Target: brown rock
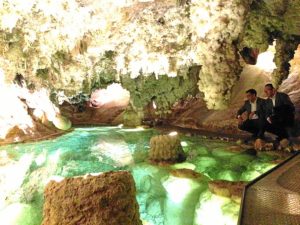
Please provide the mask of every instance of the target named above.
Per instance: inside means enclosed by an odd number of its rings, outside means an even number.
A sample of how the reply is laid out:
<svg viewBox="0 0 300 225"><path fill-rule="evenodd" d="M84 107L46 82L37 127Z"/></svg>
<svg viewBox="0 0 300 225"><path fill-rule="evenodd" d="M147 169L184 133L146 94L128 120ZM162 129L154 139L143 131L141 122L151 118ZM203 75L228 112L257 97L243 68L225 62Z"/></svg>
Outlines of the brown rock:
<svg viewBox="0 0 300 225"><path fill-rule="evenodd" d="M76 225L142 225L142 223L139 217L139 210L137 202L135 198L136 193L135 184L132 176L129 172L123 171L117 172L110 172L95 176L88 175L87 177L67 178L60 182L51 181L46 187L44 194L45 200L43 212L44 217L43 220L42 225Z"/></svg>
<svg viewBox="0 0 300 225"><path fill-rule="evenodd" d="M227 149L231 152L238 153L243 151L245 149L243 147L239 145L240 146L231 146Z"/></svg>
<svg viewBox="0 0 300 225"><path fill-rule="evenodd" d="M242 181L236 182L221 180L217 181L209 181L209 190L214 194L225 197L231 198L233 201L238 202L239 202L242 196L244 187L248 183Z"/></svg>
<svg viewBox="0 0 300 225"><path fill-rule="evenodd" d="M167 135L156 135L158 136L153 136L150 141L150 144L149 159L151 163L158 163L163 162L172 163L181 162L185 161L186 157L181 145L180 141L177 135L173 136Z"/></svg>
<svg viewBox="0 0 300 225"><path fill-rule="evenodd" d="M176 177L184 178L197 179L201 179L205 177L205 176L192 170L183 168L184 169L180 169L172 170L170 173L170 174Z"/></svg>
<svg viewBox="0 0 300 225"><path fill-rule="evenodd" d="M88 103L84 106L80 107L75 105L71 105L67 103L62 104L60 107L61 114L69 118L74 125L89 124L98 124L102 125L104 124L117 125L123 123L123 114L127 106L122 105L113 107L105 105L101 106L103 107L97 108L91 107Z"/></svg>
<svg viewBox="0 0 300 225"><path fill-rule="evenodd" d="M25 135L24 131L19 128L18 126L15 126L11 128L7 133L5 139L12 139L21 137L25 136Z"/></svg>

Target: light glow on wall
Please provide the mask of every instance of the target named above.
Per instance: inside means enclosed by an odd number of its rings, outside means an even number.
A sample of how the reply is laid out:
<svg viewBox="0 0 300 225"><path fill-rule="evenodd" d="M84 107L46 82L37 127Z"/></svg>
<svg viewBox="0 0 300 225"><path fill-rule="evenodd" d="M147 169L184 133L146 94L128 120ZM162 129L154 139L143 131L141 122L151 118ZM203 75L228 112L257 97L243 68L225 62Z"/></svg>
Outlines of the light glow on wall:
<svg viewBox="0 0 300 225"><path fill-rule="evenodd" d="M105 89L99 89L93 92L91 96L90 103L91 106L97 108L105 106L105 107L126 106L128 105L130 97L130 93L119 84L118 83L114 83L110 85Z"/></svg>
<svg viewBox="0 0 300 225"><path fill-rule="evenodd" d="M277 68L275 63L274 62L275 48L276 42L274 41L273 45L270 45L267 51L259 54L257 60L256 66L263 70L267 72L273 72L273 70Z"/></svg>
<svg viewBox="0 0 300 225"><path fill-rule="evenodd" d="M61 123L61 118L59 109L51 102L49 98L49 94L48 90L44 88L37 90L33 91L29 91L26 87L21 87L17 85L13 84L3 84L2 82L2 86L0 89L0 104L4 106L0 111L0 138L4 139L8 133L12 128L16 126L26 134L32 134L35 124L31 116L27 110L32 109L34 116L44 122L48 120L57 123L58 119ZM69 122L68 120L63 122Z"/></svg>

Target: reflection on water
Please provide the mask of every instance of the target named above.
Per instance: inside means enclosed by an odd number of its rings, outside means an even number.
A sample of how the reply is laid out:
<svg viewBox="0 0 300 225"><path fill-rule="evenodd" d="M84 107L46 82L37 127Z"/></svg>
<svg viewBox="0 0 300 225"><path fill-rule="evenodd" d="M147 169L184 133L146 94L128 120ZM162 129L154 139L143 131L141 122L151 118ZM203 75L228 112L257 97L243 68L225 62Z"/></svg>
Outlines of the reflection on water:
<svg viewBox="0 0 300 225"><path fill-rule="evenodd" d="M205 225L212 224L236 224L239 205L229 199L212 194L207 188L207 179L218 179L234 181L241 180L250 181L275 165L267 163L274 158L262 154L258 156L249 155L244 153L233 153L227 149L234 144L213 140L202 139L198 137L180 137L183 148L188 155L187 162L170 166L161 167L149 165L147 159L150 138L159 132L152 129L122 129L118 127L94 127L92 128L77 128L72 132L52 140L38 142L4 146L0 147L0 217L1 225L39 225L42 219L43 189L49 180L82 175L89 173L96 173L122 169L131 171L135 179L137 190L137 197L140 207L141 218L145 224L161 225L166 224L178 225L189 224L201 224ZM201 181L175 177L170 174L170 170L179 168L187 168L203 174L208 178ZM183 219L184 215L189 215L189 219ZM174 216L179 213L183 217Z"/></svg>

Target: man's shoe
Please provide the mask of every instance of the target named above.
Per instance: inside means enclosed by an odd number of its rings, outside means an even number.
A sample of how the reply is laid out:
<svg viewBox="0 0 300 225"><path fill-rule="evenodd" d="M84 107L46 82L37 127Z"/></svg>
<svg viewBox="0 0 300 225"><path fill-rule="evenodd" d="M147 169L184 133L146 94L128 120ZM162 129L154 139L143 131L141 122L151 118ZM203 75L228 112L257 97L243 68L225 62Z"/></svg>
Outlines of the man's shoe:
<svg viewBox="0 0 300 225"><path fill-rule="evenodd" d="M285 138L281 140L279 145L281 150L282 150L286 149L289 145L289 140L286 138Z"/></svg>
<svg viewBox="0 0 300 225"><path fill-rule="evenodd" d="M259 138L255 140L254 146L255 150L259 150L260 151L264 149L265 144L264 140L263 140Z"/></svg>

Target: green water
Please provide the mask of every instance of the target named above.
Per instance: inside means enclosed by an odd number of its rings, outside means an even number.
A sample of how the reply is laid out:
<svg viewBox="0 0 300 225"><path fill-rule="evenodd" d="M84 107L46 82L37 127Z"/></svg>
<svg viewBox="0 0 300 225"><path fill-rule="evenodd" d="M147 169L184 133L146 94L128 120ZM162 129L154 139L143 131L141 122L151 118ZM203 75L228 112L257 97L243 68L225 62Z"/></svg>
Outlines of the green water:
<svg viewBox="0 0 300 225"><path fill-rule="evenodd" d="M0 147L0 225L37 225L42 223L43 189L49 180L82 175L89 173L96 173L117 170L127 170L131 171L136 183L137 191L137 198L140 208L140 214L144 224L153 225L210 225L227 225L236 223L239 209L239 205L229 199L214 195L208 190L207 179L236 181L240 180L249 181L275 166L269 162L275 158L265 154L260 154L256 156L246 153L233 153L227 150L235 143L224 142L180 135L184 150L187 154L187 162L166 167L153 166L147 163L147 159L150 138L160 132L152 129L123 129L116 127L94 127L92 128L77 128L72 132L52 140L30 143L4 146ZM207 176L206 180L198 181L170 176L170 171L177 168L188 168Z"/></svg>

